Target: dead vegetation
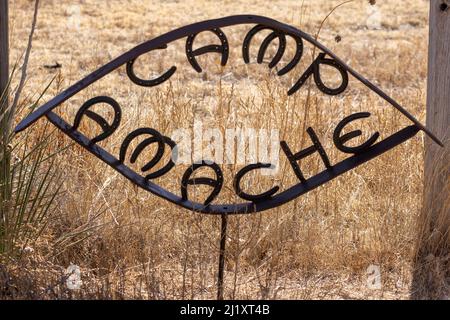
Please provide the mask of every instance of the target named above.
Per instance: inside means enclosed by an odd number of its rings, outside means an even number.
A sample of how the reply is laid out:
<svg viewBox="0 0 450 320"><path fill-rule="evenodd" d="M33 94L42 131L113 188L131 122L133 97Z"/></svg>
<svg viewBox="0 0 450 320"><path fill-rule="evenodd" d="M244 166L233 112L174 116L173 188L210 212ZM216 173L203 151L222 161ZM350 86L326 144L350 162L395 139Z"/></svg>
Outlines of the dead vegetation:
<svg viewBox="0 0 450 320"><path fill-rule="evenodd" d="M415 233L415 222L421 207L423 144L421 135L387 154L284 206L264 213L230 218L226 260L225 298L254 299L380 298L408 298ZM19 257L3 260L0 270L0 298L62 299L83 298L108 299L214 299L220 219L187 212L137 188L78 146L71 146L55 157L62 175L62 192L44 234ZM312 48L307 48L302 64L294 74L280 79L264 65L244 65L239 48L247 28L235 27L225 30L233 48L228 66L220 69L216 54L199 59L206 72L199 76L190 68L183 53L184 41L178 41L167 50L151 53L138 62L142 75L158 73L176 64L179 70L172 80L157 88L147 89L133 86L122 67L74 97L56 111L70 122L80 104L97 95L111 95L121 104L124 115L121 129L103 145L115 155L126 133L141 126L150 126L168 135L178 128L191 129L195 120L201 120L205 126L225 130L236 126L280 130L280 138L289 141L293 149L299 150L309 145L305 131L308 126L313 126L334 163L343 157L332 145L332 131L340 119L354 112L371 111L372 118L364 122L367 133L377 129L385 137L406 126L409 122L353 79L347 92L339 98L324 97L312 87L288 98L286 92L291 82L311 60ZM271 16L314 35L325 16L339 1L191 1L59 1L47 0L41 4L24 103L32 101L52 78L57 77L43 98L48 99L121 53L146 40L185 24L224 15L247 13ZM324 24L319 39L353 67L383 88L423 122L425 115L425 103L427 24L427 1L417 1L399 6L398 1L385 0L372 7L365 1L355 1L338 9ZM11 0L13 60L23 51L32 10L32 1ZM280 174L273 179L256 175L248 182L261 191L276 183L285 188L297 181L282 155ZM82 290L67 290L65 270L72 263L82 270ZM232 178L240 166L223 166L227 187L219 198L220 203L240 201L230 189ZM177 193L185 166L179 166L157 183ZM370 290L367 285L367 269L371 264L381 267L382 289ZM308 176L322 170L320 158L312 157L301 164ZM72 143L63 133L55 132L53 146L56 151ZM80 130L93 138L96 127L84 121ZM294 54L290 43L284 62ZM41 120L33 131L41 131L45 120ZM197 43L210 43L203 34ZM48 69L57 60L60 68ZM203 199L200 191L195 196Z"/></svg>

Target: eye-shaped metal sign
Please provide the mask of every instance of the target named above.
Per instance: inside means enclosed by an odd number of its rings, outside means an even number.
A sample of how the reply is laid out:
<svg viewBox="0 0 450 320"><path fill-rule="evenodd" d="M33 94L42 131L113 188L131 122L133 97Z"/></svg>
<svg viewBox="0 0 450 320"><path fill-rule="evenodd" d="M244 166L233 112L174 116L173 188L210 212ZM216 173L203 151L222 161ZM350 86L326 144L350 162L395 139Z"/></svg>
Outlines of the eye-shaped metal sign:
<svg viewBox="0 0 450 320"><path fill-rule="evenodd" d="M311 36L293 27L265 17L250 15L238 15L192 24L175 30L146 42L113 60L63 92L39 108L20 123L14 131L19 132L27 128L43 116L76 142L138 186L166 200L193 211L209 214L241 214L258 212L280 206L316 188L399 145L416 135L419 131L423 131L433 140L442 146L438 138L393 99L346 64L334 54ZM338 150L352 156L336 164L332 164L313 129L308 127L307 132L313 145L305 149L294 153L286 141L281 141L281 147L299 181L297 185L283 191L277 186L259 195L247 194L241 187L241 179L249 172L271 167L271 164L255 163L244 168L236 174L233 185L237 195L248 202L239 204L212 204L223 187L223 175L219 166L205 158L200 164L192 164L181 178L181 196L170 192L150 181L167 173L174 167L174 157L161 169L152 173L147 173L162 160L167 145L176 155L177 145L171 140L152 128L143 128L135 130L126 137L122 144L118 159L96 144L110 137L120 125L121 111L119 104L111 97L99 97L89 100L79 110L72 126L51 111L77 93L116 69L125 65L128 77L135 84L145 87L157 86L170 78L178 69L174 66L156 79L141 79L135 73L133 67L137 58L150 51L167 49L167 44L186 37L186 50L187 60L197 72L203 72L195 57L208 53L218 53L222 55L221 64L226 66L230 53L228 40L222 28L241 24L250 24L255 25L249 32L243 42L242 52L245 63L250 63L249 51L252 38L261 31L266 29L272 31L263 41L258 52L257 62L261 64L268 48L273 41L278 40L278 49L268 66L272 69L279 64L285 52L287 44L286 37L294 38L296 45L295 55L289 63L278 71L278 75L282 76L292 71L302 59L304 41L308 42L321 51L313 62L287 92L290 96L300 90L308 78L312 77L318 89L326 95L337 95L343 93L349 85L349 74L361 82L408 118L412 124L382 141L377 142L380 136L378 132L373 133L369 140L357 147L350 147L345 144L363 133L359 130L342 135L343 129L352 121L370 116L368 112L351 115L340 122L334 131L333 140ZM125 164L126 154L131 142L140 135L150 135L147 139L140 143L131 155L130 162L134 163L146 147L152 144L157 144L157 149L153 158L141 169L143 174L135 172ZM322 160L325 170L311 178L305 179L298 161L318 152ZM90 140L77 130L83 116L89 117L102 127L104 133ZM200 184L214 188L204 203L192 202L188 196L188 187ZM326 65L337 70L341 76L341 84L336 88L330 88L324 83L320 70L321 65ZM220 44L209 45L193 50L194 42L197 35L205 31L210 31L218 37ZM116 114L111 125L102 117L89 109L97 103L105 103L112 107ZM201 167L211 168L216 173L216 179L206 178L191 178L192 174Z"/></svg>

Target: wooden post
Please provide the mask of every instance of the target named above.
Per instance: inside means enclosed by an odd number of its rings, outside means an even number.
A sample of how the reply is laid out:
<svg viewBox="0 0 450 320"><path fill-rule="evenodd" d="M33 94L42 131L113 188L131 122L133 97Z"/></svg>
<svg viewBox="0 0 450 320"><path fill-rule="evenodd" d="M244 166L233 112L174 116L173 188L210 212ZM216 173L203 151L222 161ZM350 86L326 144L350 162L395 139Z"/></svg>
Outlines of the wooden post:
<svg viewBox="0 0 450 320"><path fill-rule="evenodd" d="M8 118L5 113L6 108L8 108L8 93L5 91L8 85L9 73L9 60L8 15L8 0L0 0L0 252L5 252L7 244L2 240L6 239L4 232L6 228L5 223L5 217L7 217L7 206L3 205L10 200L11 194L8 183L9 179L8 175L10 171L10 153L7 146L9 132L5 129Z"/></svg>
<svg viewBox="0 0 450 320"><path fill-rule="evenodd" d="M429 63L427 113L427 126L444 142L445 148L440 147L427 138L425 145L424 201L422 211L418 223L418 240L416 248L412 290L412 299L450 299L450 286L448 282L450 278L450 146L450 0L430 0L430 16Z"/></svg>
<svg viewBox="0 0 450 320"><path fill-rule="evenodd" d="M9 49L8 26L8 0L0 0L0 97L6 88L8 83L9 73ZM3 104L4 103L0 104L0 109Z"/></svg>

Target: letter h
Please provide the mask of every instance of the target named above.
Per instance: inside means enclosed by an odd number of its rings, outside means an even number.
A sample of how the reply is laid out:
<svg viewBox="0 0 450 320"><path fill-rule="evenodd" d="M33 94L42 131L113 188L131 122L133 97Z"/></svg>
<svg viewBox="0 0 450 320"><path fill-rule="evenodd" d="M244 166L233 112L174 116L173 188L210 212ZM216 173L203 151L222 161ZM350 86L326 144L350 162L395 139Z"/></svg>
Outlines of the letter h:
<svg viewBox="0 0 450 320"><path fill-rule="evenodd" d="M286 155L296 175L303 184L306 180L303 174L297 161L305 158L317 152L318 152L321 157L323 162L328 170L332 168L332 167L327 155L316 134L310 126L307 131L313 143L313 145L295 154L293 154L288 145L285 141L280 142L281 147Z"/></svg>

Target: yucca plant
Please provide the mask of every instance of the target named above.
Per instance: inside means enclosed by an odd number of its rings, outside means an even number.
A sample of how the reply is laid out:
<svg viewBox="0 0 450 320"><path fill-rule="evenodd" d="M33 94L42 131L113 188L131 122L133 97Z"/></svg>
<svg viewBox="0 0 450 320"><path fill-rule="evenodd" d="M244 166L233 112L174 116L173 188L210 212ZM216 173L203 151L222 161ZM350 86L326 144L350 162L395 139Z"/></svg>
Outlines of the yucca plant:
<svg viewBox="0 0 450 320"><path fill-rule="evenodd" d="M54 163L54 153L49 155L50 148L52 141L52 132L48 132L48 126L44 126L36 136L36 132L13 135L8 119L11 119L10 110L6 105L7 97L2 97L3 105L0 116L0 125L2 139L0 146L0 254L11 254L19 252L40 235L47 224L50 214L50 209L58 192L56 184L59 179ZM22 113L26 105L16 108L16 114ZM30 107L31 111L39 100Z"/></svg>
<svg viewBox="0 0 450 320"><path fill-rule="evenodd" d="M28 61L30 56L34 31L36 24L39 1L36 1L35 11L27 48L23 58L22 71L19 83L16 89L12 90L11 84L17 68L17 62L12 72L6 89L1 93L0 102L0 208L0 255L12 257L11 256L22 253L24 248L39 237L49 221L51 207L58 193L56 185L58 178L54 163L54 154L49 156L49 149L53 135L46 126L38 133L34 132L31 134L27 132L19 135L13 134L13 126L14 120L17 115L26 113L26 108L30 113L39 102L49 85L35 102L30 105L20 101L20 97L25 84ZM14 97L11 102L9 97Z"/></svg>

